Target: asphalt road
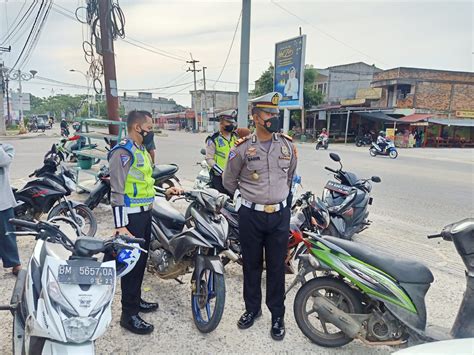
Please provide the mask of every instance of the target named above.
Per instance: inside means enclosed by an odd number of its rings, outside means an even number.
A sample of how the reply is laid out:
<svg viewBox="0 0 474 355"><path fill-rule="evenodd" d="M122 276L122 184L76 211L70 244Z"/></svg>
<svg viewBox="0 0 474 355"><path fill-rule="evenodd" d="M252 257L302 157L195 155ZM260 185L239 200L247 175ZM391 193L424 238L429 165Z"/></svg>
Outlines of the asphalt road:
<svg viewBox="0 0 474 355"><path fill-rule="evenodd" d="M303 178L303 191L312 190L319 195L327 180L332 178L323 166L337 167L337 163L330 161L328 152L336 152L341 156L345 169L355 173L360 177L381 176L381 184L375 184L372 193L375 202L370 208L370 218L374 223L355 240L382 249L398 257L407 257L425 262L433 271L436 279L427 296L428 319L430 323L449 327L454 319L464 288L463 266L451 243L427 240L426 235L438 232L445 225L474 215L474 150L448 149L401 149L396 161L385 157L371 158L366 147L358 148L352 145L331 145L329 151L314 151L314 144L298 144L298 172ZM158 316L148 317L158 328L154 335L145 338L153 348L144 348L142 338L131 335L118 327L119 306L116 298L113 324L108 335L98 341L98 351L105 353L113 351L136 353L148 353L152 351L213 353L220 352L272 353L277 352L316 353L388 353L388 348L368 348L356 342L341 350L332 351L314 346L300 333L291 314L294 291L287 299L287 317L288 335L283 343L275 343L268 337L269 313L264 314L264 318L252 332L236 331L235 322L242 310L241 291L241 270L237 267L231 267L227 276L227 298L224 318L219 328L213 333L204 337L195 330L190 319L188 286L183 287L171 282L161 282L150 276L145 277L145 283L153 292L156 288L163 307ZM158 163L176 163L180 166L179 175L186 187L191 185L200 168L195 163L203 159L199 152L203 146L206 135L175 132L167 132L168 136L156 137ZM30 172L41 165L42 156L58 137L38 136L26 139L4 139L15 146L17 153L11 173L14 184L20 186ZM111 228L108 208L98 209L102 232ZM31 245L20 240L22 259L27 259ZM2 278L10 290L13 285L13 279L6 273ZM0 337L2 353L8 348L7 338ZM0 299L5 302L9 293L5 290ZM2 322L8 321L8 316L1 315Z"/></svg>

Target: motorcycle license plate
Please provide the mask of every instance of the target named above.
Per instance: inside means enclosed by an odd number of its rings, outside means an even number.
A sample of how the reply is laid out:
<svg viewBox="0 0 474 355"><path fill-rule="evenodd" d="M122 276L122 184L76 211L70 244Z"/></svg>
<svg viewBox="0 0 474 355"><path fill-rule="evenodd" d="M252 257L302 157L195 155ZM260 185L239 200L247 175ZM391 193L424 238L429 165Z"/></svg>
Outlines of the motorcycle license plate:
<svg viewBox="0 0 474 355"><path fill-rule="evenodd" d="M78 261L68 261L66 265L60 265L58 271L58 282L66 284L95 285L113 285L115 277L115 270L111 267L100 267L101 263Z"/></svg>
<svg viewBox="0 0 474 355"><path fill-rule="evenodd" d="M352 188L348 186L332 181L328 181L326 184L325 188L329 190L334 191L341 194L348 195L350 192Z"/></svg>

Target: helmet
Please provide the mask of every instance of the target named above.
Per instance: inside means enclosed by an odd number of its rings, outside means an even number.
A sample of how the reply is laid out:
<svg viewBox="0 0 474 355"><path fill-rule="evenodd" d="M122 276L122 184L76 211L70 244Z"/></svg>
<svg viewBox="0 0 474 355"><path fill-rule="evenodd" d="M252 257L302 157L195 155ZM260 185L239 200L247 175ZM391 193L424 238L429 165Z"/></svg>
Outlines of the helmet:
<svg viewBox="0 0 474 355"><path fill-rule="evenodd" d="M322 132L326 132L327 130L328 129L324 128L323 127Z"/></svg>
<svg viewBox="0 0 474 355"><path fill-rule="evenodd" d="M77 131L80 130L81 126L81 123L76 121L76 123L75 121L72 125L73 129Z"/></svg>
<svg viewBox="0 0 474 355"><path fill-rule="evenodd" d="M129 273L133 269L137 263L142 252L138 249L139 245L135 243L127 243L120 240L120 237L117 241L135 248L130 249L119 246L115 246L104 255L104 261L114 260L115 258L116 264L116 273L117 277L122 277Z"/></svg>
<svg viewBox="0 0 474 355"><path fill-rule="evenodd" d="M381 131L380 130L379 135L385 137L385 131Z"/></svg>

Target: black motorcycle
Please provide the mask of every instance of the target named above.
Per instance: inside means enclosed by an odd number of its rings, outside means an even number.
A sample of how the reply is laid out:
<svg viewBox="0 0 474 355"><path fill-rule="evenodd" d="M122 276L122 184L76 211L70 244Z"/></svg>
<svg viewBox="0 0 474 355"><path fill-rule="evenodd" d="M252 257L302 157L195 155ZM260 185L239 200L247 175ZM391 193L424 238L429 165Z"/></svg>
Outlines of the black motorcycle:
<svg viewBox="0 0 474 355"><path fill-rule="evenodd" d="M18 218L30 221L35 220L39 220L43 214L48 213L48 220L55 216L65 216L74 220L80 227L83 234L89 236L94 236L97 230L97 222L91 210L84 204L72 201L67 198L76 188L75 175L69 170L61 165L58 173L58 166L53 156L44 161L43 166L39 169L35 170L29 177L37 177L30 181L21 189L13 189L16 200L19 204L14 208L16 218Z"/></svg>
<svg viewBox="0 0 474 355"><path fill-rule="evenodd" d="M194 322L199 331L206 333L213 331L218 325L223 313L225 301L225 291L224 268L219 256L225 249L226 238L228 231L228 224L226 219L219 213L228 197L213 190L196 190L185 193L183 198L192 203L197 202L191 209L191 213L195 227L185 228L186 221L183 215L175 209L171 205L166 199L158 197L155 201L152 213L152 234L149 253L149 270L157 274L161 279L175 279L187 273L189 269L194 269L191 279L191 305Z"/></svg>
<svg viewBox="0 0 474 355"><path fill-rule="evenodd" d="M110 175L108 167L104 165L101 168L97 176L97 180L94 188L91 190L89 195L85 202L85 205L92 210L96 208L99 203L103 202L110 205ZM153 169L152 177L155 179L155 185L157 188L166 189L178 185L180 181L176 174L179 168L176 164L164 164L162 165L156 165Z"/></svg>
<svg viewBox="0 0 474 355"><path fill-rule="evenodd" d="M359 147L369 145L369 146L371 145L373 141L372 136L370 133L366 133L362 136L360 136L356 137L355 142L357 147Z"/></svg>
<svg viewBox="0 0 474 355"><path fill-rule="evenodd" d="M342 170L343 167L339 156L335 153L330 153L330 158L341 165L338 171L328 167L324 168L333 173L336 181L328 181L323 191L322 199L328 207L331 221L329 225L322 233L323 234L351 240L354 235L361 232L369 226L371 222L368 219L368 205L373 204L373 199L370 195L372 188L371 182L379 183L382 180L377 175L369 179L360 179L353 173Z"/></svg>

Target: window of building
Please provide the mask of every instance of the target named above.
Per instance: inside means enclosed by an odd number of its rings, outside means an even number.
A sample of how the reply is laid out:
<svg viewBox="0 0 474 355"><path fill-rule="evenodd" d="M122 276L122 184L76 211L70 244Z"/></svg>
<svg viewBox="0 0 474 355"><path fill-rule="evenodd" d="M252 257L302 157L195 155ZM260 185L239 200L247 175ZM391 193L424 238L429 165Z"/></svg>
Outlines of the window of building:
<svg viewBox="0 0 474 355"><path fill-rule="evenodd" d="M411 87L413 86L406 84L399 84L397 87L397 97L400 99L405 99L411 92Z"/></svg>

